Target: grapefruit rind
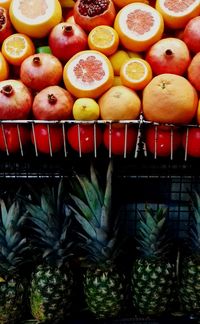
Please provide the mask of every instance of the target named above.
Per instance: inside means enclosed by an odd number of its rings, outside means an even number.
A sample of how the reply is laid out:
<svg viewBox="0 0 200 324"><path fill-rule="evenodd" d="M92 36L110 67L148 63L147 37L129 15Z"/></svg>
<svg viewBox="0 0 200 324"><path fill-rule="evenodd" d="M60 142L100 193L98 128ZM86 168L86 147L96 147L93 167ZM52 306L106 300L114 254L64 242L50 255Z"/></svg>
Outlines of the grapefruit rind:
<svg viewBox="0 0 200 324"><path fill-rule="evenodd" d="M147 50L146 49L157 41L161 39L164 29L164 22L161 14L153 8L143 3L133 3L126 6L119 11L117 15L114 23L114 27L118 34L121 42L123 46L129 50L138 52ZM134 12L144 13L145 16L147 14L152 16L152 25L149 30L143 33L139 33L129 28L127 22L128 16L130 17L131 14L134 14ZM140 27L144 24L138 20ZM130 23L136 23L136 19L135 19ZM147 24L149 21L149 19L146 19Z"/></svg>
<svg viewBox="0 0 200 324"><path fill-rule="evenodd" d="M110 88L113 84L114 79L114 75L112 66L110 62L106 56L98 51L87 50L78 53L71 58L66 64L63 71L63 77L66 88L69 91L77 98L85 97L96 98L100 96L104 92ZM94 68L95 64L98 64L96 72ZM90 72L90 67L91 69L91 75Z"/></svg>
<svg viewBox="0 0 200 324"><path fill-rule="evenodd" d="M24 0L28 7L30 2L30 10L26 11L31 13L29 17L25 16L20 10L20 6L22 2L19 0L12 0L9 10L10 18L13 25L18 32L23 33L31 37L38 38L42 38L48 35L51 29L61 21L62 17L62 9L60 4L58 0L52 0L50 1L46 0L46 6L47 6L45 14L40 15L36 17L33 13L32 2L29 0Z"/></svg>
<svg viewBox="0 0 200 324"><path fill-rule="evenodd" d="M165 24L169 27L173 29L175 29L184 28L189 20L199 15L200 13L200 1L198 0L194 0L194 2L190 4L189 5L187 9L184 8L184 10L180 10L180 12L171 10L166 7L166 0L157 0L156 3L156 9L163 17ZM173 0L173 7L177 1L178 3L176 7L177 8L181 5L181 1ZM187 1L183 3L185 5Z"/></svg>

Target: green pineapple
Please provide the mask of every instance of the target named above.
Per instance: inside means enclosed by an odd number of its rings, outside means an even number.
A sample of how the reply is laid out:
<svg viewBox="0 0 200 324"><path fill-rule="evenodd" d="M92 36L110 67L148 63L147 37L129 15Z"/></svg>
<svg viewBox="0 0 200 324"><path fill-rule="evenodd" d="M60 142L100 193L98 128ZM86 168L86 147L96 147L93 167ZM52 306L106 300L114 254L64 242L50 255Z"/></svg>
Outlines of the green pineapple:
<svg viewBox="0 0 200 324"><path fill-rule="evenodd" d="M76 219L82 226L83 233L79 233L83 241L82 246L86 253L87 267L83 277L83 284L85 297L88 308L97 318L114 317L118 315L121 311L125 295L124 290L125 276L118 268L115 261L120 251L118 244L118 236L119 228L117 220L114 225L111 216L111 196L112 164L110 163L107 173L105 192L100 185L95 170L91 164L90 179L83 176L76 176L78 182L73 184L75 195L70 195L76 207L71 207L75 214Z"/></svg>
<svg viewBox="0 0 200 324"><path fill-rule="evenodd" d="M24 218L20 208L20 204L16 201L13 202L11 206L7 209L3 200L0 200L1 211L0 224L0 323L18 323L23 314L24 307L26 303L26 298L27 282L24 276L25 265L30 261L28 258L29 247L26 240L22 235L21 228Z"/></svg>
<svg viewBox="0 0 200 324"><path fill-rule="evenodd" d="M200 313L200 197L198 193L194 192L192 196L193 217L192 222L190 229L190 235L187 241L187 245L188 249L181 263L180 278L180 295L181 303L183 308L186 312L199 315Z"/></svg>
<svg viewBox="0 0 200 324"><path fill-rule="evenodd" d="M140 214L137 242L138 242L139 257L134 262L132 274L132 293L133 305L140 314L147 315L159 315L164 312L169 311L170 304L172 300L172 296L174 291L175 277L175 265L169 261L168 255L170 249L170 245L166 229L166 209L160 208L155 212L151 208L146 207L145 215Z"/></svg>
<svg viewBox="0 0 200 324"><path fill-rule="evenodd" d="M69 259L72 255L72 243L69 237L69 229L71 221L71 213L65 202L64 195L63 182L61 181L57 188L47 186L42 189L39 197L36 193L38 203L35 204L30 201L25 201L25 206L29 214L28 219L31 225L30 227L32 234L32 245L38 248L41 258L40 263L36 268L32 276L30 291L30 299L32 315L36 319L41 322L46 322L51 321L54 323L63 319L70 311L73 287L73 275L69 265Z"/></svg>

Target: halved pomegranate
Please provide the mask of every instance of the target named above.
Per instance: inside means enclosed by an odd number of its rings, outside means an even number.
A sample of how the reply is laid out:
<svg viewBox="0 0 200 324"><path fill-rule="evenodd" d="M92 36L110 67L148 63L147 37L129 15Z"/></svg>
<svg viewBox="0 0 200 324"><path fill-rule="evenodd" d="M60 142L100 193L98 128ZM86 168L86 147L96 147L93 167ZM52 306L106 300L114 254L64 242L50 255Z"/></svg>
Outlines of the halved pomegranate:
<svg viewBox="0 0 200 324"><path fill-rule="evenodd" d="M77 0L74 7L74 19L76 23L82 27L85 31L89 32L95 27L99 25L107 25L112 26L116 15L116 11L113 3L112 0Z"/></svg>
<svg viewBox="0 0 200 324"><path fill-rule="evenodd" d="M9 15L7 10L2 7L0 7L0 42L1 44L4 40L5 39L13 33L13 29L10 20Z"/></svg>

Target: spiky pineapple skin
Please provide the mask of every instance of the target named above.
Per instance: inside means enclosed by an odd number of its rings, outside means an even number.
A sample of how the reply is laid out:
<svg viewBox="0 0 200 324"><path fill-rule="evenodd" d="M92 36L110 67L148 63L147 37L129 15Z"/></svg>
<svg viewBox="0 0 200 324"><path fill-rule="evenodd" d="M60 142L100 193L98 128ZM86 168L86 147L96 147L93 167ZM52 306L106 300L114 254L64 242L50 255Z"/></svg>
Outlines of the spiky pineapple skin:
<svg viewBox="0 0 200 324"><path fill-rule="evenodd" d="M36 269L32 276L30 291L30 299L31 311L34 318L40 322L53 321L53 323L62 320L67 316L69 311L71 307L71 300L73 289L73 275L71 271L68 267L63 270L51 266L39 265Z"/></svg>
<svg viewBox="0 0 200 324"><path fill-rule="evenodd" d="M180 296L184 310L189 313L200 314L200 255L191 255L189 256L184 258L181 268L182 268L181 279L181 285L179 290L180 292Z"/></svg>
<svg viewBox="0 0 200 324"><path fill-rule="evenodd" d="M116 267L107 269L103 269L99 268L88 268L85 273L83 277L83 283L85 296L87 305L90 311L98 318L109 318L118 316L123 307L124 297L125 275L117 270Z"/></svg>
<svg viewBox="0 0 200 324"><path fill-rule="evenodd" d="M138 312L145 315L158 315L165 312L169 310L172 301L174 289L175 279L175 265L164 260L144 259L137 259L134 264L132 272L132 294L133 304Z"/></svg>

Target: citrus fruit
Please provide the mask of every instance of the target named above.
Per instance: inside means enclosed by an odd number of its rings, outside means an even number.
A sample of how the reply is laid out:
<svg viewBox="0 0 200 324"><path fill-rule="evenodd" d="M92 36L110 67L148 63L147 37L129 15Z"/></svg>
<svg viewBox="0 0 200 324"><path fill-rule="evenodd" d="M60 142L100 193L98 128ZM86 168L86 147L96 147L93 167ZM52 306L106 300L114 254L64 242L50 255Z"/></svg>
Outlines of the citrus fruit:
<svg viewBox="0 0 200 324"><path fill-rule="evenodd" d="M164 123L186 124L191 122L196 113L198 101L197 93L193 86L190 84L188 80L181 76L173 74L162 74L153 78L150 82L145 88L143 92L143 108L144 116L147 120Z"/></svg>
<svg viewBox="0 0 200 324"><path fill-rule="evenodd" d="M86 50L78 53L71 58L66 64L64 68L63 75L64 82L66 87L74 96L79 98L84 97L96 98L111 87L113 83L114 79L113 71L111 63L105 55L97 51L90 50Z"/></svg>
<svg viewBox="0 0 200 324"><path fill-rule="evenodd" d="M1 52L0 53L0 81L2 81L8 79L9 73L9 67L7 62Z"/></svg>
<svg viewBox="0 0 200 324"><path fill-rule="evenodd" d="M183 1L177 0L157 0L156 3L156 9L160 12L163 17L164 21L166 25L167 26L174 29L183 28L184 28L189 20L199 15L200 13L200 4L199 0L187 0Z"/></svg>
<svg viewBox="0 0 200 324"><path fill-rule="evenodd" d="M99 51L100 52L106 55L110 55L116 52L117 49L119 44L119 37L117 33L114 28L104 25L103 25L95 27L89 34L88 39L88 44L90 49Z"/></svg>
<svg viewBox="0 0 200 324"><path fill-rule="evenodd" d="M120 76L114 76L114 79L113 86L123 85L122 84Z"/></svg>
<svg viewBox="0 0 200 324"><path fill-rule="evenodd" d="M93 99L91 98L78 98L74 103L72 112L75 120L97 120L99 117L100 112L98 103Z"/></svg>
<svg viewBox="0 0 200 324"><path fill-rule="evenodd" d="M200 100L198 101L197 114L197 123L200 124Z"/></svg>
<svg viewBox="0 0 200 324"><path fill-rule="evenodd" d="M146 49L157 41L161 39L163 33L164 27L164 23L161 14L152 7L146 4L142 3L133 3L126 6L119 11L117 15L114 23L114 27L118 34L121 42L123 46L129 50L138 52L147 50Z"/></svg>
<svg viewBox="0 0 200 324"><path fill-rule="evenodd" d="M11 21L13 25L18 32L23 33L31 37L40 38L47 36L51 29L61 21L62 17L62 13L61 6L58 0L50 0L52 1L44 0L37 0L37 2L32 0L12 0L9 11Z"/></svg>
<svg viewBox="0 0 200 324"><path fill-rule="evenodd" d="M5 39L2 45L2 52L4 56L8 62L14 65L21 65L21 64L24 60L26 58L35 53L35 49L34 45L32 41L29 37L24 34L21 34L17 33L11 35Z"/></svg>
<svg viewBox="0 0 200 324"><path fill-rule="evenodd" d="M136 2L141 2L148 3L148 1L146 0L113 0L114 4L119 8L121 8L129 4Z"/></svg>
<svg viewBox="0 0 200 324"><path fill-rule="evenodd" d="M141 110L141 101L139 97L136 93L136 92L129 88L121 85L118 86L116 86L112 87L102 95L99 99L100 114L102 119L105 120L129 120L136 119L138 116Z"/></svg>
<svg viewBox="0 0 200 324"><path fill-rule="evenodd" d="M139 90L144 89L145 86L151 81L152 77L152 72L151 67L148 62L142 59L136 58L130 58L128 61L123 64L120 70L120 76L122 84L135 90Z"/></svg>
<svg viewBox="0 0 200 324"><path fill-rule="evenodd" d="M112 65L114 71L114 75L120 75L120 69L123 63L129 59L129 56L127 52L123 50L118 50L118 51L113 54L114 55L109 56L109 59Z"/></svg>
<svg viewBox="0 0 200 324"><path fill-rule="evenodd" d="M131 51L127 51L128 56L131 58L142 58L142 57L141 53Z"/></svg>
<svg viewBox="0 0 200 324"><path fill-rule="evenodd" d="M12 0L0 0L0 7L2 7L6 9L9 9L11 1Z"/></svg>

